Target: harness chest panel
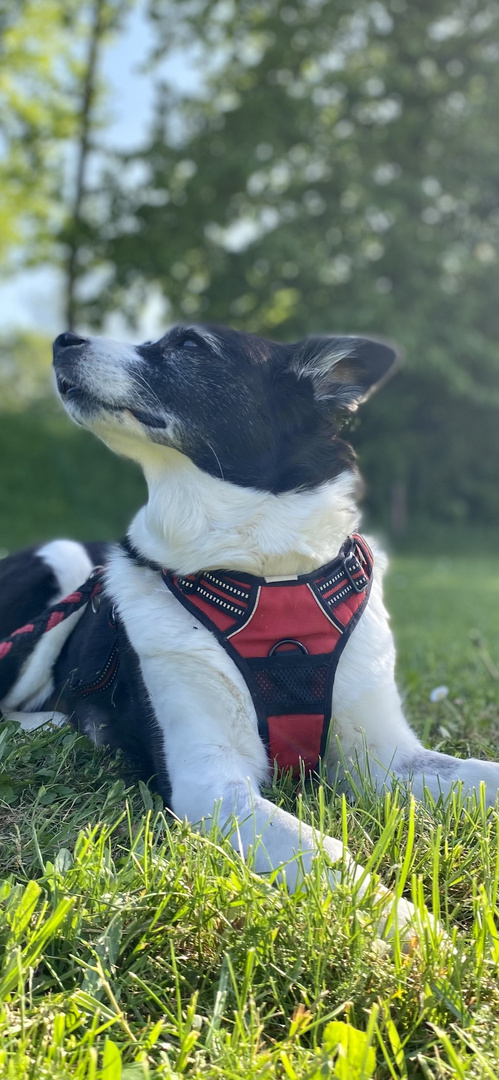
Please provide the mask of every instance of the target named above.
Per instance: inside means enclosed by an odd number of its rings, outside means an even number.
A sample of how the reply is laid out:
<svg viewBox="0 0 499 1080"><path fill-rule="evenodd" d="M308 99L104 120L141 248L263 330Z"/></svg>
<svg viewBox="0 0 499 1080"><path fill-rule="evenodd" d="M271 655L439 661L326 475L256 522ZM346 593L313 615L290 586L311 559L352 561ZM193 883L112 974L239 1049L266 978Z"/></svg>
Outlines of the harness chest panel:
<svg viewBox="0 0 499 1080"><path fill-rule="evenodd" d="M313 771L325 753L330 723L334 678L341 653L367 602L370 590L373 560L369 547L361 537L355 534L345 542L339 555L334 561L312 573L294 578L268 579L242 573L216 571L182 577L163 570L165 583L181 604L212 632L237 665L249 688L258 718L259 732L271 757L281 769L291 769L298 776L302 762L307 772Z"/></svg>

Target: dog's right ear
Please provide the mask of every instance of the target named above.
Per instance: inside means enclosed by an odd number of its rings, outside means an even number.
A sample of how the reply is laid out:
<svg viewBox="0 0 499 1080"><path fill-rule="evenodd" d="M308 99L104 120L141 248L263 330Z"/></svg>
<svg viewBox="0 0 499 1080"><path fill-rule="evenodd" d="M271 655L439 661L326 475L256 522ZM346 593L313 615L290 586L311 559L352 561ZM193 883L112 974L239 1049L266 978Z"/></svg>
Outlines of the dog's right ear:
<svg viewBox="0 0 499 1080"><path fill-rule="evenodd" d="M300 380L307 379L311 381L315 397L320 400L328 399L339 408L353 412L394 373L400 362L400 355L393 345L382 341L357 337L340 336L336 337L310 337L295 346L290 368Z"/></svg>

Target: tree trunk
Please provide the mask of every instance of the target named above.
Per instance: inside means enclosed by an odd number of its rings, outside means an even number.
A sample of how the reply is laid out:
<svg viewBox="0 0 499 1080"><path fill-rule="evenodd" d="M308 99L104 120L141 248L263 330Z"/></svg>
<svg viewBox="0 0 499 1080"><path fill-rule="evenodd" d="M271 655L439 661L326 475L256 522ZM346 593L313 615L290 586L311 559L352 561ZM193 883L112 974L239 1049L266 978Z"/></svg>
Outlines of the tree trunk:
<svg viewBox="0 0 499 1080"><path fill-rule="evenodd" d="M90 139L92 124L92 113L95 96L99 48L105 27L104 12L106 0L94 0L92 10L88 46L88 56L82 84L82 94L74 196L71 211L71 220L66 267L66 293L65 312L67 329L74 330L76 317L76 286L78 275L78 257L81 238L80 233L82 220L81 215L85 191L86 170L90 149Z"/></svg>

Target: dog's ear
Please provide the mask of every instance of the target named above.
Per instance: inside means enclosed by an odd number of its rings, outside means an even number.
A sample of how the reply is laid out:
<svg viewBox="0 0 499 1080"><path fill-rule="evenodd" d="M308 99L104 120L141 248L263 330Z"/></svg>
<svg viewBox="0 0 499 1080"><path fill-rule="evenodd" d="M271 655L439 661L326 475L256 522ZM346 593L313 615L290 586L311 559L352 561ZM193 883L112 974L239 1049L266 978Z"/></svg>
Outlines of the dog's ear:
<svg viewBox="0 0 499 1080"><path fill-rule="evenodd" d="M351 336L332 337L310 337L297 344L294 349L291 368L298 378L311 380L315 396L319 400L329 399L338 407L352 412L387 380L399 366L400 354L394 346L385 342Z"/></svg>

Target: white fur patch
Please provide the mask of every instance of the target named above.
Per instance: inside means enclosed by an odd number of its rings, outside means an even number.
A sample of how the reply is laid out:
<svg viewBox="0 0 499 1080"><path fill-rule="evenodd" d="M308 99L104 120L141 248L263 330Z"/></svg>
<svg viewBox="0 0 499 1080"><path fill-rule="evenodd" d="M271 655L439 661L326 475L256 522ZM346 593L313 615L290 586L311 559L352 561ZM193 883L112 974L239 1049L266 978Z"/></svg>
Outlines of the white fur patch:
<svg viewBox="0 0 499 1080"><path fill-rule="evenodd" d="M47 699L53 690L52 669L64 644L84 612L85 606L42 635L32 652L27 658L16 681L2 703L4 708L9 710L22 708L28 711L35 709ZM84 547L78 543L70 540L60 539L47 544L37 550L37 554L54 575L59 587L54 604L71 593L86 581L93 568L92 562Z"/></svg>
<svg viewBox="0 0 499 1080"><path fill-rule="evenodd" d="M365 394L362 388L350 383L345 383L342 387L335 378L334 369L342 361L350 358L355 359L358 341L356 337L343 337L339 340L331 339L324 339L320 348L311 341L309 345L305 344L302 354L297 357L294 365L294 369L299 378L310 378L314 384L314 393L318 400L334 399L338 405L342 405L352 411L356 411Z"/></svg>
<svg viewBox="0 0 499 1080"><path fill-rule="evenodd" d="M116 369L120 370L123 365L130 364L135 364L140 360L140 356L136 348L132 345L97 336L93 336L86 339L87 342L91 349L92 357L98 362L106 366L106 374L109 369Z"/></svg>
<svg viewBox="0 0 499 1080"><path fill-rule="evenodd" d="M72 540L61 539L50 542L38 549L36 553L55 575L59 588L58 594L54 603L68 595L85 582L93 569L93 564L84 546Z"/></svg>
<svg viewBox="0 0 499 1080"><path fill-rule="evenodd" d="M52 668L64 644L86 609L86 604L50 630L43 634L22 667L20 675L1 704L3 709L10 710L15 709L34 710L46 701L53 689Z"/></svg>
<svg viewBox="0 0 499 1080"><path fill-rule="evenodd" d="M143 466L149 486L149 502L136 516L129 530L131 541L152 560L182 574L220 568L237 569L267 577L307 573L333 558L346 538L358 525L359 515L354 500L356 478L348 472L314 490L276 495L229 483L202 471L179 452L160 447L155 448L144 444Z"/></svg>
<svg viewBox="0 0 499 1080"><path fill-rule="evenodd" d="M133 402L136 391L136 379L131 377L130 370L132 365L135 373L141 358L133 346L98 337L90 337L79 348L74 364L79 386L98 400L110 406L120 408L124 402ZM62 401L66 411L80 423L79 405L68 398ZM154 395L148 386L149 399L153 399ZM92 422L85 422L84 426L94 427Z"/></svg>

